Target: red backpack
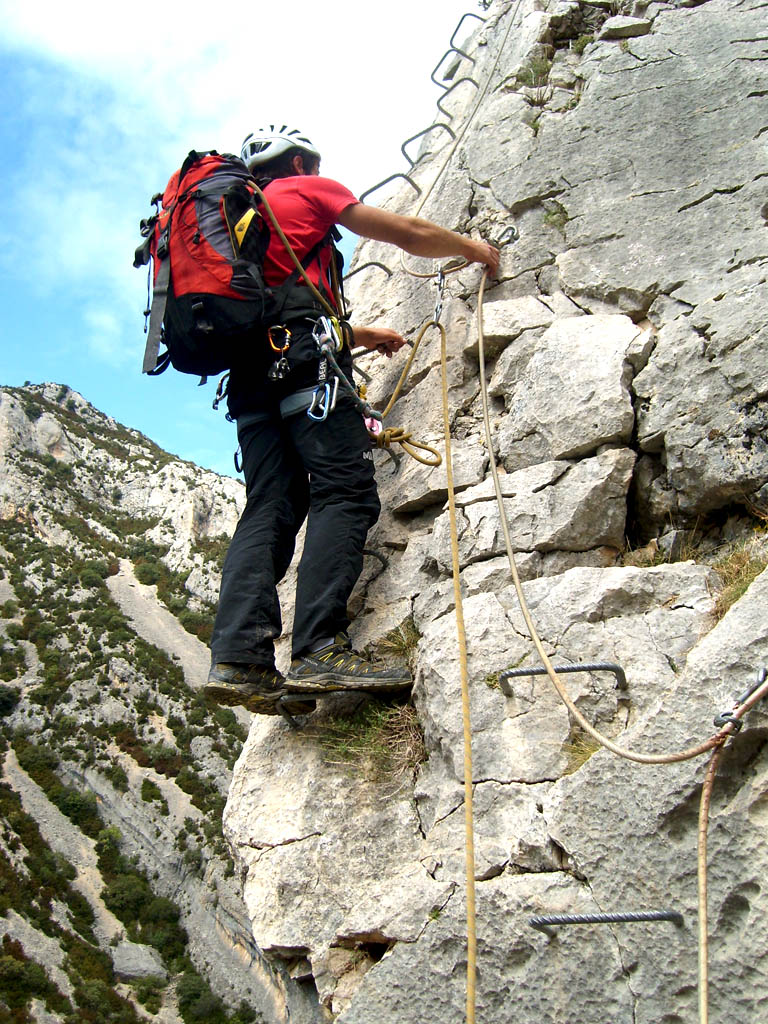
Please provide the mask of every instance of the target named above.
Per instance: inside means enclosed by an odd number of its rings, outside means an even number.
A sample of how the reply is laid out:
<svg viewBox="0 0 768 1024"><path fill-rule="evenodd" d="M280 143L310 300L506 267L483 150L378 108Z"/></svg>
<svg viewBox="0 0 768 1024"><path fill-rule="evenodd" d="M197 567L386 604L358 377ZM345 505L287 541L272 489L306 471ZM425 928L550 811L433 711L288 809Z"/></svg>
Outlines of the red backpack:
<svg viewBox="0 0 768 1024"><path fill-rule="evenodd" d="M244 163L235 156L192 152L169 181L163 194L152 197L157 213L140 223L144 242L135 252L134 267L154 262L151 308L144 311L149 324L142 372L157 375L171 365L182 372L208 376L228 370L244 346L254 343L254 330L268 322L275 298L263 280L262 263L269 241L269 230L263 218L251 177ZM161 342L168 349L160 355Z"/></svg>

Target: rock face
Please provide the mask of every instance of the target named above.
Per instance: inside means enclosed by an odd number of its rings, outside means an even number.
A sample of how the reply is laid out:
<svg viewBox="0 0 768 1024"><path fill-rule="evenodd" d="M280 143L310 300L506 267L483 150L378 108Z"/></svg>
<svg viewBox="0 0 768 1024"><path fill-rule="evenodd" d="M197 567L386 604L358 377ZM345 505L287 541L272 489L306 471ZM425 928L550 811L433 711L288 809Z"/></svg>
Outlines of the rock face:
<svg viewBox="0 0 768 1024"><path fill-rule="evenodd" d="M768 657L766 545L768 338L763 311L768 249L765 5L741 0L629 6L495 1L450 68L439 117L452 130L429 132L407 182L384 205L479 236L502 239L514 225L520 240L504 246L498 282L488 284L483 312L493 447L502 468L503 501L528 605L549 656L558 664L609 661L624 666L627 689L601 670L563 676L579 710L604 734L629 749L667 754L710 737L713 717L749 686ZM695 1016L697 995L696 856L698 800L707 759L647 767L598 750L572 720L545 676L514 676L508 694L498 686L501 670L538 665L511 581L488 466L479 398L476 290L480 271L471 267L447 278L448 384L456 467L458 539L470 675L478 927L478 1017L488 1024L677 1023ZM275 720L255 724L234 772L224 824L240 866L254 937L266 956L316 988L321 1005L342 1024L415 1024L463 1018L466 957L462 722L445 474L381 455L376 465L385 512L368 540L373 556L354 596L353 641L368 644L412 617L418 636L413 697L428 757L393 787L349 766L352 755L327 753L344 709L324 707L297 733ZM715 787L709 843L711 1015L763 1019L768 1011L768 984L757 966L766 941L764 822L766 706L757 706L725 753ZM372 241L358 248L350 288L355 321L386 324L409 336L433 314L435 289L398 271L395 251ZM443 450L438 334L428 331L390 421ZM549 935L529 926L530 915L665 909L681 912L684 922L562 926ZM724 616L714 550L735 543L754 560L753 583ZM371 355L369 397L383 406L401 367Z"/></svg>

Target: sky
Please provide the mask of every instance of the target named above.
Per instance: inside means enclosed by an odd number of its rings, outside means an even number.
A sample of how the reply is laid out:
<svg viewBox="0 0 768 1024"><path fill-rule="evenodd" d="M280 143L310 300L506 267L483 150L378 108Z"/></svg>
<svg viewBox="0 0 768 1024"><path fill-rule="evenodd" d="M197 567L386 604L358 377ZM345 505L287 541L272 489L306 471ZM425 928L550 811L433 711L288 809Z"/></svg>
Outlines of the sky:
<svg viewBox="0 0 768 1024"><path fill-rule="evenodd" d="M359 194L390 174L408 169L400 151L401 142L434 121L440 89L429 79L463 14L484 15L476 0L389 0L385 6L340 0L267 4L232 0L218 12L175 0L136 0L115 6L99 0L70 0L70 4L0 0L0 79L2 168L0 175L0 385L51 382L68 385L104 413L141 432L174 455L234 477L235 427L211 409L216 381L198 388L196 378L170 370L156 379L141 375L147 271L132 268L140 219L152 212L149 203L192 148L239 152L243 137L260 125L277 121L299 127L323 153L322 172ZM459 44L480 22L469 16L456 40Z"/></svg>

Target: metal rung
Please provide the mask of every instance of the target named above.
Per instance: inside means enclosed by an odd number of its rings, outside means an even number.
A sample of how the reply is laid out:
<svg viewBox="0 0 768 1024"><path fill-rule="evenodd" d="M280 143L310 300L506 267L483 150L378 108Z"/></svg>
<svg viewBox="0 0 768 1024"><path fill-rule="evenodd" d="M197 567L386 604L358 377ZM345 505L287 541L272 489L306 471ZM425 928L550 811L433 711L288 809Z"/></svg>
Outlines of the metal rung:
<svg viewBox="0 0 768 1024"><path fill-rule="evenodd" d="M384 179L365 192L359 197L360 202L364 202L366 197L397 178L403 178L408 182L417 193L417 195L421 195L421 188L405 173L398 172Z"/></svg>
<svg viewBox="0 0 768 1024"><path fill-rule="evenodd" d="M343 279L346 281L353 276L361 271L370 267L375 267L384 271L387 275L387 277L392 277L392 270L379 261L369 261L348 272Z"/></svg>
<svg viewBox="0 0 768 1024"><path fill-rule="evenodd" d="M454 82L443 94L438 100L436 104L439 110L448 117L451 118L452 116L449 111L446 110L442 104L443 100L458 86L466 82L471 83L475 88L480 89L479 84L473 79L471 77L465 76Z"/></svg>
<svg viewBox="0 0 768 1024"><path fill-rule="evenodd" d="M417 139L436 129L442 129L448 132L451 138L455 140L456 136L455 132L447 125L441 122L437 122L418 132L405 140L401 147L401 151L405 158L409 163L412 169L417 161L412 159L406 151L406 146Z"/></svg>
<svg viewBox="0 0 768 1024"><path fill-rule="evenodd" d="M474 58L454 44L454 40L465 19L469 17L475 18L485 24L485 19L479 15L469 12L463 15L453 32L449 41L449 47L441 57L431 73L430 78L438 87L445 89L446 87L434 77L443 62L451 53L455 53L463 58L468 60L474 65L476 62Z"/></svg>
<svg viewBox="0 0 768 1024"><path fill-rule="evenodd" d="M616 687L622 691L628 688L625 674L622 668L618 664L606 662L596 662L592 663L578 663L552 667L556 674L564 674L576 672L586 672L607 671L613 673L616 678ZM499 674L499 683L503 693L509 697L514 697L514 692L507 680L528 675L543 675L547 673L547 668L540 666L505 670Z"/></svg>
<svg viewBox="0 0 768 1024"><path fill-rule="evenodd" d="M552 935L551 927L556 925L655 922L669 921L678 926L682 926L684 922L682 914L676 911L668 910L660 911L586 914L580 915L562 915L534 916L529 919L528 925Z"/></svg>

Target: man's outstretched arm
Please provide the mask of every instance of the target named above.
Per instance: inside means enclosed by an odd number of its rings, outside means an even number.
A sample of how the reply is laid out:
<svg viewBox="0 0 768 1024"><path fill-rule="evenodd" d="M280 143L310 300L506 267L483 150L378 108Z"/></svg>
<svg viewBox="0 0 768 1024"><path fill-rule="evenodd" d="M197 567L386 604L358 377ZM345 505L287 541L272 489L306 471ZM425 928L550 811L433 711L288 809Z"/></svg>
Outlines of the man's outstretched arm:
<svg viewBox="0 0 768 1024"><path fill-rule="evenodd" d="M338 223L356 234L375 240L393 244L413 255L430 258L461 256L469 262L486 264L491 275L495 275L499 264L499 250L488 243L473 240L421 218L403 216L359 203L348 207L339 215Z"/></svg>

